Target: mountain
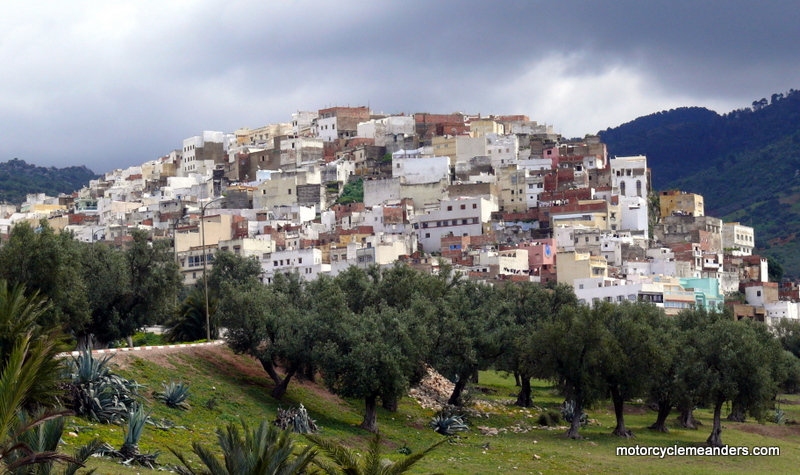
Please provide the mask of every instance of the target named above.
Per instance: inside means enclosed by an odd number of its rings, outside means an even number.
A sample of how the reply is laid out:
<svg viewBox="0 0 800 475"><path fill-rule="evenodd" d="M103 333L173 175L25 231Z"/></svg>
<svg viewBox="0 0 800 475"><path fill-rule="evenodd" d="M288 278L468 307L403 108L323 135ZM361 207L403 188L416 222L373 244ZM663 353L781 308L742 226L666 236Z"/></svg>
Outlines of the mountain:
<svg viewBox="0 0 800 475"><path fill-rule="evenodd" d="M75 166L63 168L47 167L41 167L26 163L25 161L15 158L6 162L0 162L0 202L6 202L18 205L25 201L27 193L44 193L50 196L57 196L61 193L71 193L80 189L99 176L84 166Z"/></svg>
<svg viewBox="0 0 800 475"><path fill-rule="evenodd" d="M599 133L612 156L645 154L652 170L653 184L655 190L677 189L704 195L706 214L722 218L726 222L737 221L755 228L757 253L776 259L783 266L787 277L800 277L800 245L794 241L800 233L800 91L791 90L786 94L773 94L770 101L763 99L753 102L753 107L734 111L724 115L702 108L690 107L656 113Z"/></svg>

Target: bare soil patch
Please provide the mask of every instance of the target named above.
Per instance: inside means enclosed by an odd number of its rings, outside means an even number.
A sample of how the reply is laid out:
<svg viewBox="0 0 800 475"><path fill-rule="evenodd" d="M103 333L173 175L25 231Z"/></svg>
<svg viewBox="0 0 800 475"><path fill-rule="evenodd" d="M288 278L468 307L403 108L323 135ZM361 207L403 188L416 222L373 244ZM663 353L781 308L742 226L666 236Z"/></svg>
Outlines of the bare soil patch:
<svg viewBox="0 0 800 475"><path fill-rule="evenodd" d="M648 409L645 407L640 405L624 404L623 415L643 415L648 413ZM614 405L610 405L605 408L608 413L614 414Z"/></svg>
<svg viewBox="0 0 800 475"><path fill-rule="evenodd" d="M755 423L750 424L746 423L733 426L739 430L749 433L777 439L786 440L790 438L795 438L800 436L800 426L788 425L781 426L772 424L768 424L764 425Z"/></svg>

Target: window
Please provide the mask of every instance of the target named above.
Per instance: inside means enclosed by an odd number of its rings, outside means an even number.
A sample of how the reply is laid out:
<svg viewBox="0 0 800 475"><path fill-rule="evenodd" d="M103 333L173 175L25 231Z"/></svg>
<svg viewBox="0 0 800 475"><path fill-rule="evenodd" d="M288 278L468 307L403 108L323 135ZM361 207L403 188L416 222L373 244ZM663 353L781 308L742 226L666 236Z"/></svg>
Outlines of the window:
<svg viewBox="0 0 800 475"><path fill-rule="evenodd" d="M430 238L430 233L425 233L425 238Z"/></svg>
<svg viewBox="0 0 800 475"><path fill-rule="evenodd" d="M447 206L447 211L452 211L452 206Z"/></svg>
<svg viewBox="0 0 800 475"><path fill-rule="evenodd" d="M460 207L461 211L462 210L466 209L466 205L462 204Z"/></svg>
<svg viewBox="0 0 800 475"><path fill-rule="evenodd" d="M475 203L473 203L472 206L473 209L477 209L477 204Z"/></svg>
<svg viewBox="0 0 800 475"><path fill-rule="evenodd" d="M298 258L298 263L301 264L302 264L302 258Z"/></svg>
<svg viewBox="0 0 800 475"><path fill-rule="evenodd" d="M292 194L292 190L290 189L288 189L288 194L291 195Z"/></svg>

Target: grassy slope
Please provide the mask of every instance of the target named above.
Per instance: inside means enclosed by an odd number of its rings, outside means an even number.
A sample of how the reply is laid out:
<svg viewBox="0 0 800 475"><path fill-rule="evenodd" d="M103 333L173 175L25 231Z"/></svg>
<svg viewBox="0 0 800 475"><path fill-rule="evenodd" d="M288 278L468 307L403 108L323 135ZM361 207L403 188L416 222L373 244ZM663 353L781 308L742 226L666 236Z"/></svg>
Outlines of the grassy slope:
<svg viewBox="0 0 800 475"><path fill-rule="evenodd" d="M560 438L562 431L533 429L525 433L502 432L497 436L483 436L474 428L481 426L500 428L534 426L537 411L508 406L514 381L489 371L481 375L481 386L497 391L493 396L476 395L475 400L488 414L471 422L472 431L455 444L446 444L422 462L414 473L440 472L449 474L634 472L663 473L792 473L800 463L800 426L724 422L723 441L731 445L764 446L778 445L782 448L780 457L692 457L660 459L653 457L616 457L614 449L619 445L702 445L710 430L710 413L704 409L697 413L704 426L698 431L672 429L670 434L654 433L644 428L655 419L655 413L633 404L626 425L636 433L636 440L624 440L608 435L614 425L609 403L588 412L600 424L587 427L583 433L589 440L573 441ZM143 451L166 451L167 445L187 450L193 441L214 442L214 428L243 417L253 423L262 419L273 419L278 405L268 394L271 384L255 362L243 357L235 357L225 348L196 350L192 353L173 353L162 356L158 364L128 354L117 358L121 366L120 373L148 385L148 400L156 419L166 418L187 428L165 432L147 426L140 445ZM359 448L365 448L370 435L355 427L360 421L362 406L360 401L340 400L310 383L298 384L293 382L282 405L303 403L323 429L323 434ZM396 415L380 409L379 424L386 440L385 452L392 458L403 458L395 450L405 445L416 451L440 439L426 426L434 411L423 409L413 400L405 398ZM186 412L169 409L152 401L149 392L172 379L190 382L192 410ZM120 427L98 425L74 418L67 429L79 431L78 437L64 437L71 446L84 442L97 433L114 446L121 445L123 433ZM534 385L535 403L543 408L554 408L563 400L542 381ZM90 466L105 474L126 474L147 473L148 469L123 467L107 460L93 459ZM797 405L783 404L788 419L800 419L800 397L789 396ZM176 462L172 454L164 453L159 460L163 463ZM214 409L205 406L212 396L218 402Z"/></svg>

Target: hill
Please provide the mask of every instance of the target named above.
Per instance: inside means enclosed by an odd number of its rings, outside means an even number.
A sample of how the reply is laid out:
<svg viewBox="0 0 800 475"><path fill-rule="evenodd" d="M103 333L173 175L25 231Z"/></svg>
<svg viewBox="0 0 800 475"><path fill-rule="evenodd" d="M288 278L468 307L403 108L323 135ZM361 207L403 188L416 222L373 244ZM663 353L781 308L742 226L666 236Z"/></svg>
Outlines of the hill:
<svg viewBox="0 0 800 475"><path fill-rule="evenodd" d="M791 90L788 94L773 94L769 102L765 99L754 102L752 108L737 110L724 115L702 108L682 108L656 113L599 133L612 155L646 154L652 171L653 185L656 190L676 189L702 194L705 199L706 214L721 218L727 222L737 221L755 228L757 252L774 258L783 265L788 277L800 277L800 248L792 238L800 232L800 145L800 91Z"/></svg>
<svg viewBox="0 0 800 475"><path fill-rule="evenodd" d="M6 162L0 162L0 202L6 202L18 205L25 201L27 193L44 193L50 196L57 196L62 193L71 193L80 189L99 176L84 166L74 166L62 168L48 167L41 167L27 163L23 160L15 158Z"/></svg>
<svg viewBox="0 0 800 475"><path fill-rule="evenodd" d="M695 411L704 425L697 431L679 429L670 422L670 433L656 433L645 428L655 420L655 413L642 404L633 402L626 406L626 421L638 438L623 439L609 435L615 423L610 401L588 411L593 422L581 431L587 440L565 440L561 435L566 428L550 430L537 426L537 415L555 409L564 401L548 383L536 380L533 385L536 408L524 409L512 405L511 393L516 392L513 378L493 372L481 372L479 388L472 390L471 430L451 444L445 444L422 461L411 473L584 473L607 472L630 473L790 473L800 462L800 454L795 448L800 441L798 426L752 423L725 422L724 441L735 446L781 446L781 457L617 457L616 446L703 446L711 425L709 410ZM112 360L120 374L147 386L141 392L161 429L147 425L140 443L143 452L161 451L159 462L169 464L177 461L165 448L170 446L187 452L192 442L199 441L209 446L215 443L214 429L243 418L253 425L263 419L274 420L277 408L303 404L322 429L322 434L361 450L366 448L371 435L356 427L362 417L363 401L341 399L328 393L322 386L308 381L292 383L282 402L268 396L273 384L255 360L234 354L226 347L193 347L184 351L164 350L119 353ZM379 408L378 421L384 440L383 452L392 460L402 459L399 449L406 447L415 453L441 438L427 426L435 411L421 407L413 398L407 397L400 401L398 412L394 413ZM67 425L66 450L86 442L97 434L115 447L121 444L124 432L119 426L99 424L73 417ZM150 393L170 381L184 381L190 384L190 411L171 409L156 402ZM126 467L104 458L92 458L88 465L103 473L142 474L150 472L139 467ZM787 419L800 419L800 396L781 396Z"/></svg>

